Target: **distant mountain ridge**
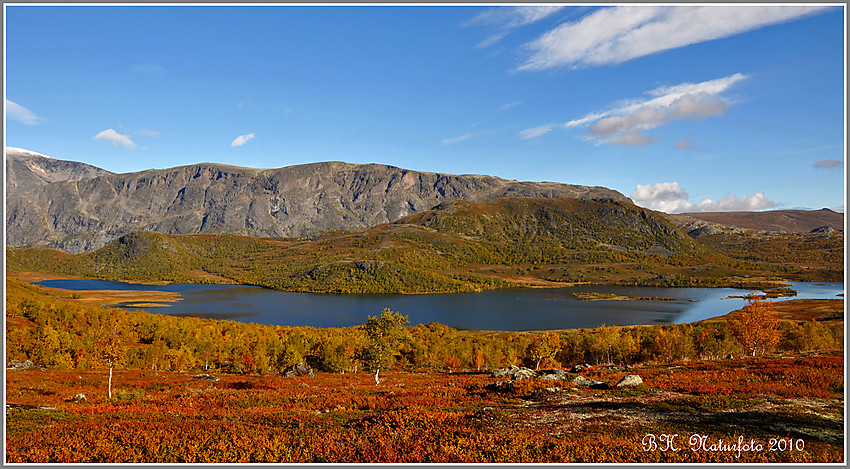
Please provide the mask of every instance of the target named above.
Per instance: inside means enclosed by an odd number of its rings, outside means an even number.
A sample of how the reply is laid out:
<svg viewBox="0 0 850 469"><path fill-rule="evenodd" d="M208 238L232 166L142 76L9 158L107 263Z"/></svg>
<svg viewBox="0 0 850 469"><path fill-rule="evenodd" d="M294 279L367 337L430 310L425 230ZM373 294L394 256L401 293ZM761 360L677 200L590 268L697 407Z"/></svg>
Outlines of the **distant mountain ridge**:
<svg viewBox="0 0 850 469"><path fill-rule="evenodd" d="M711 212L685 213L669 216L681 227L696 227L702 222L724 225L731 227L765 231L776 231L798 233L807 233L822 227L828 227L838 231L844 231L844 214L824 208L820 210L776 210L760 212Z"/></svg>
<svg viewBox="0 0 850 469"><path fill-rule="evenodd" d="M352 164L340 162L323 162L272 169L255 169L208 163L123 174L113 174L81 163L66 162L77 168L89 167L92 177L84 177L78 172L56 173L68 179L22 185L17 183L7 190L7 246L43 246L74 253L94 250L125 234L135 231L150 231L168 234L227 233L258 237L292 237L312 235L331 230L360 230L399 219L410 214L425 211L445 201L460 199L477 202L520 197L631 200L618 192L607 188L544 182L523 182L479 175L455 175L415 171L379 164ZM7 156L7 166L18 158Z"/></svg>

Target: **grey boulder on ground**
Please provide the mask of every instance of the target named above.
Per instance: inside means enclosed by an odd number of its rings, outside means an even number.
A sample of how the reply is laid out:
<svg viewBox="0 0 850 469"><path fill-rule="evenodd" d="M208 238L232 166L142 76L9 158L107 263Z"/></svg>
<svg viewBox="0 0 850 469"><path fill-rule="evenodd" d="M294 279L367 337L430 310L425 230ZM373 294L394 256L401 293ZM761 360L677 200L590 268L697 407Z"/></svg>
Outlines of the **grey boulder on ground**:
<svg viewBox="0 0 850 469"><path fill-rule="evenodd" d="M193 380L206 380L214 382L216 382L220 381L220 378L212 376L208 374L199 374L192 377Z"/></svg>
<svg viewBox="0 0 850 469"><path fill-rule="evenodd" d="M35 364L29 360L21 361L13 359L8 361L6 367L8 369L20 370L23 369L33 368Z"/></svg>
<svg viewBox="0 0 850 469"><path fill-rule="evenodd" d="M558 369L554 369L550 370L544 370L539 372L539 378L543 380L563 380L567 378L567 374L564 370Z"/></svg>
<svg viewBox="0 0 850 469"><path fill-rule="evenodd" d="M302 363L298 363L291 366L284 370L281 374L285 377L289 377L306 376L313 377L314 375L313 371L311 367Z"/></svg>
<svg viewBox="0 0 850 469"><path fill-rule="evenodd" d="M606 387L605 383L598 381L586 378L582 376L578 376L572 381L574 385L587 387L596 388Z"/></svg>
<svg viewBox="0 0 850 469"><path fill-rule="evenodd" d="M624 387L630 387L637 386L644 383L640 376L633 374L626 376L619 381L615 386L619 388Z"/></svg>
<svg viewBox="0 0 850 469"><path fill-rule="evenodd" d="M512 365L508 368L494 370L491 374L492 377L508 377L514 380L520 380L528 378L533 378L538 376L538 373L528 368Z"/></svg>

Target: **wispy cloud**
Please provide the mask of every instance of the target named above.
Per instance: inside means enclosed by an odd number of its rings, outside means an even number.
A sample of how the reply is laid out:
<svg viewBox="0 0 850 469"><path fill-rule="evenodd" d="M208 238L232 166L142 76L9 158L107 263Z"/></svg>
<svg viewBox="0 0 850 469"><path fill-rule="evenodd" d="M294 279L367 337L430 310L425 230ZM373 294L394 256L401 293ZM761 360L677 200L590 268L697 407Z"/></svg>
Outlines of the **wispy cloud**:
<svg viewBox="0 0 850 469"><path fill-rule="evenodd" d="M14 102L8 99L5 100L6 109L5 113L6 119L17 121L29 125L35 125L41 123L42 119L29 109Z"/></svg>
<svg viewBox="0 0 850 469"><path fill-rule="evenodd" d="M160 134L160 132L155 131L147 129L143 129L136 132L137 134L149 137L154 138L158 137Z"/></svg>
<svg viewBox="0 0 850 469"><path fill-rule="evenodd" d="M473 135L468 133L467 134L461 135L457 137L450 138L442 140L441 143L443 146L455 144L459 142L463 141L471 137Z"/></svg>
<svg viewBox="0 0 850 469"><path fill-rule="evenodd" d="M647 97L628 100L614 104L609 110L592 112L563 124L563 128L569 128L589 126L586 139L625 145L646 145L654 141L642 132L679 120L701 120L711 116L722 116L730 102L720 94L748 77L739 73L727 77L698 83L685 83L673 86L660 87L646 93ZM533 133L529 129L519 133L522 139L537 137L547 132Z"/></svg>
<svg viewBox="0 0 850 469"><path fill-rule="evenodd" d="M548 133L552 130L555 125L553 124L548 124L526 129L519 132L520 138L524 140L536 138Z"/></svg>
<svg viewBox="0 0 850 469"><path fill-rule="evenodd" d="M503 105L498 108L498 111L505 111L519 105L523 103L522 101L512 101L514 102L507 103Z"/></svg>
<svg viewBox="0 0 850 469"><path fill-rule="evenodd" d="M249 141L255 138L255 134L254 133L250 133L248 134L239 136L231 142L231 147L236 147L241 146L245 144Z"/></svg>
<svg viewBox="0 0 850 469"><path fill-rule="evenodd" d="M167 73L167 69L161 65L155 64L138 64L131 67L131 70L153 76L162 76Z"/></svg>
<svg viewBox="0 0 850 469"><path fill-rule="evenodd" d="M834 159L822 159L813 164L815 168L824 169L829 169L838 168L843 165L843 161Z"/></svg>
<svg viewBox="0 0 850 469"><path fill-rule="evenodd" d="M513 29L533 23L543 19L555 13L563 8L563 6L548 5L550 6L527 6L505 7L496 7L488 9L462 24L464 26L487 25L499 28L498 32L493 34L486 39L478 43L475 48L486 48L496 43L509 34Z"/></svg>
<svg viewBox="0 0 850 469"><path fill-rule="evenodd" d="M749 196L736 197L735 195L730 195L719 200L705 199L697 203L690 202L688 194L680 186L677 182L637 185L634 192L630 196L634 203L643 207L668 213L695 212L722 211L756 211L775 207L777 204L767 199L764 193L760 192Z"/></svg>
<svg viewBox="0 0 850 469"><path fill-rule="evenodd" d="M94 135L93 140L98 140L110 142L115 146L118 145L124 146L125 148L132 149L136 149L136 144L132 142L131 138L127 135L123 135L110 128L100 132L95 137Z"/></svg>
<svg viewBox="0 0 850 469"><path fill-rule="evenodd" d="M533 23L549 16L564 8L563 6L549 5L551 6L522 6L508 7L502 6L490 8L486 10L467 21L462 24L464 26L469 26L485 24L488 25L494 25L505 28L514 28Z"/></svg>
<svg viewBox="0 0 850 469"><path fill-rule="evenodd" d="M563 66L573 68L617 64L653 53L726 37L822 12L827 7L819 6L739 6L735 5L677 6L643 6L628 6L604 7L576 21L564 23L527 44L526 48L531 51L530 56L517 70L542 70Z"/></svg>

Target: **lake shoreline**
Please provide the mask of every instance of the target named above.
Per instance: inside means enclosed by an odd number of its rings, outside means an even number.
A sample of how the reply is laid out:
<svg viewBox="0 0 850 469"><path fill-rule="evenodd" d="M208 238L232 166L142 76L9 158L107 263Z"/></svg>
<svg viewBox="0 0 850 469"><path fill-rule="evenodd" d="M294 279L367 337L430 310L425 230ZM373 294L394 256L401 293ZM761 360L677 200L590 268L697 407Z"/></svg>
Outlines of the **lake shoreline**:
<svg viewBox="0 0 850 469"><path fill-rule="evenodd" d="M36 285L56 289L52 296L74 299L94 305L143 310L156 314L200 317L280 326L345 327L357 325L386 308L408 315L413 323L439 323L456 329L510 331L579 329L596 327L602 324L620 326L691 323L725 315L746 305L745 299L727 299L741 290L709 288L602 286L588 284L558 289L514 288L479 292L417 295L405 294L372 294L352 295L288 292L254 286L178 283L163 285L132 284L97 280L67 279L42 281ZM820 286L794 285L808 290L806 297L834 297L843 293L843 284L837 282ZM593 301L581 301L582 296Z"/></svg>

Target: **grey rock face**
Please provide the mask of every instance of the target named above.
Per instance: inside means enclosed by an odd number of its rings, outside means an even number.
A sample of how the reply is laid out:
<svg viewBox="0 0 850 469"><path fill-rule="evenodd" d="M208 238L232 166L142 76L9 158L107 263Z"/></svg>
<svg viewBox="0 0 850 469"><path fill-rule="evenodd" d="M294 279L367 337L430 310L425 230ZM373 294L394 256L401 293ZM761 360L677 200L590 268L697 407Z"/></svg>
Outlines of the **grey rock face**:
<svg viewBox="0 0 850 469"><path fill-rule="evenodd" d="M6 196L27 192L33 189L55 182L69 180L78 180L111 174L110 172L87 164L56 159L34 152L12 147L5 147L6 180Z"/></svg>
<svg viewBox="0 0 850 469"><path fill-rule="evenodd" d="M605 188L552 183L511 181L489 176L428 173L375 164L357 165L335 161L264 170L205 163L168 169L122 174L103 174L85 179L50 182L26 191L14 190L7 199L7 245L14 247L41 246L76 253L94 250L121 236L134 231L151 231L169 234L227 233L258 237L290 237L307 236L330 230L360 230L399 219L404 216L429 209L446 200L460 199L481 202L507 197L557 197L630 200L618 192Z"/></svg>

